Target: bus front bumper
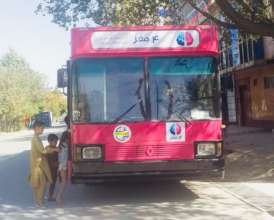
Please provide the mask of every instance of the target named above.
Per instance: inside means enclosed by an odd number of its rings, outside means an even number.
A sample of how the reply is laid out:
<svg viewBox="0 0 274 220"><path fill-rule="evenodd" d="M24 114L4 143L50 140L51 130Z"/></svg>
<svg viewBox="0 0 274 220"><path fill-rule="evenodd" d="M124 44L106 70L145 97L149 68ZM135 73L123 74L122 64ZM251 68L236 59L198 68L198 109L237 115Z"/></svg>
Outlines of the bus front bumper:
<svg viewBox="0 0 274 220"><path fill-rule="evenodd" d="M224 173L224 161L223 157L218 159L201 159L191 160L173 161L141 162L122 163L100 162L73 162L71 181L73 183L87 183L107 181L135 180L152 179L188 179L195 180L199 179L201 180L213 178L219 178L223 177Z"/></svg>

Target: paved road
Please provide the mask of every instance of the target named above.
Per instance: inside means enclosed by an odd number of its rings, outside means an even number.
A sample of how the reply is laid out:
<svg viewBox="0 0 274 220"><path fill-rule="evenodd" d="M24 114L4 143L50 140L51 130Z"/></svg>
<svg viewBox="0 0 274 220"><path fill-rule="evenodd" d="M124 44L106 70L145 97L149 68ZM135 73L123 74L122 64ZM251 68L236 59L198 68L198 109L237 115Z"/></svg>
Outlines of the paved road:
<svg viewBox="0 0 274 220"><path fill-rule="evenodd" d="M145 220L164 219L193 219L197 220L232 219L272 219L272 217L262 210L251 203L232 193L228 190L223 190L222 183L198 182L191 182L171 183L165 182L125 184L111 184L91 186L79 185L75 185L69 186L66 192L66 203L64 208L56 208L54 203L48 204L48 208L43 210L38 210L34 208L31 190L26 181L28 173L29 141L31 134L30 132L25 132L14 135L0 135L0 219L6 220L43 219L66 219L70 220L83 219L116 219L120 220L127 219ZM52 132L61 133L64 128L59 128L51 130L47 130L46 133Z"/></svg>
<svg viewBox="0 0 274 220"><path fill-rule="evenodd" d="M30 150L30 141L33 135L33 131L31 130L23 130L23 131L12 133L0 133L0 156L3 156L16 154L25 151ZM42 136L43 143L47 145L47 135L50 133L54 133L60 136L63 130L64 131L65 130L65 126L60 125L53 128L47 128Z"/></svg>

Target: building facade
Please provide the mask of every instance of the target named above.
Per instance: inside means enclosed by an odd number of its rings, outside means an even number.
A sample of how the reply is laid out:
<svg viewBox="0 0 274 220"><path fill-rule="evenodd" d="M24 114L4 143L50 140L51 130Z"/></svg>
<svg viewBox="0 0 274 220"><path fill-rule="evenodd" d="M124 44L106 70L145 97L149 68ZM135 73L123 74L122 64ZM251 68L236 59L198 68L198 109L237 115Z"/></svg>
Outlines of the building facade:
<svg viewBox="0 0 274 220"><path fill-rule="evenodd" d="M219 66L219 71L221 79L223 120L225 124L234 123L243 126L250 126L268 128L274 128L274 42L272 37L254 37L250 35L240 33L239 31L234 29L235 30L229 30L230 36L230 42L224 41L220 41L220 50L221 50ZM186 24L196 24L211 23L203 16L195 11L189 5L184 8L184 15ZM207 1L201 0L199 6L212 14L221 18L218 9L214 3L214 1Z"/></svg>

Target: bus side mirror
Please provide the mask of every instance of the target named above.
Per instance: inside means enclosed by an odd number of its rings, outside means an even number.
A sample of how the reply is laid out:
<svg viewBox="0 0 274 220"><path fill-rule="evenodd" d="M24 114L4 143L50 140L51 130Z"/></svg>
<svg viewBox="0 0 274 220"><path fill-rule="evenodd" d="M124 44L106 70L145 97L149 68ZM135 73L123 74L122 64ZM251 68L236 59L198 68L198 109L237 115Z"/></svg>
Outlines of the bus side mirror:
<svg viewBox="0 0 274 220"><path fill-rule="evenodd" d="M57 74L57 87L60 88L64 88L68 86L68 78L67 69L65 68L60 68L62 69L58 69Z"/></svg>

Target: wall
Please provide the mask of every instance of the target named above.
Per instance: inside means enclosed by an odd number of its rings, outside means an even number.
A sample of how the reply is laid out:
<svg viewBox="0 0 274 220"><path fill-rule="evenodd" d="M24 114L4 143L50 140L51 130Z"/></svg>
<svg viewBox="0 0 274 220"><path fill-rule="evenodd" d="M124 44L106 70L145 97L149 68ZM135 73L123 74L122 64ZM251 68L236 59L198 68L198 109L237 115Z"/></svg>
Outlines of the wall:
<svg viewBox="0 0 274 220"><path fill-rule="evenodd" d="M264 55L265 59L273 59L274 57L274 41L272 37L263 37L264 51Z"/></svg>
<svg viewBox="0 0 274 220"><path fill-rule="evenodd" d="M264 78L270 76L274 76L274 64L265 64L265 65L253 67L239 71L235 73L237 83L237 112L239 116L237 121L242 122L243 115L241 115L240 92L240 86L247 85L249 88L250 98L249 103L250 101L249 109L246 110L246 112L248 119L247 125L253 126L268 127L274 127L274 88L265 88Z"/></svg>

